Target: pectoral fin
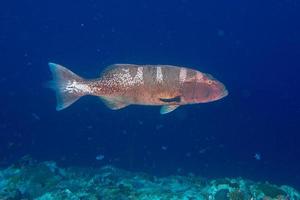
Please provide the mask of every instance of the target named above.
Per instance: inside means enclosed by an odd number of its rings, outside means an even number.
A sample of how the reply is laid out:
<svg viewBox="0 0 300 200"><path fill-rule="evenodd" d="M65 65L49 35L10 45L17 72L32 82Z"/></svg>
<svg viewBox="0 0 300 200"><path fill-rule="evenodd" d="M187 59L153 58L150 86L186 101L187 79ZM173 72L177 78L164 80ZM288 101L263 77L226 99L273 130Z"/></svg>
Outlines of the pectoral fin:
<svg viewBox="0 0 300 200"><path fill-rule="evenodd" d="M180 106L178 105L166 105L162 106L160 110L160 114L165 114L169 113L173 111Z"/></svg>
<svg viewBox="0 0 300 200"><path fill-rule="evenodd" d="M125 107L129 105L130 104L125 103L120 99L117 97L109 98L111 97L100 97L100 98L104 103L107 107L113 110L117 110Z"/></svg>

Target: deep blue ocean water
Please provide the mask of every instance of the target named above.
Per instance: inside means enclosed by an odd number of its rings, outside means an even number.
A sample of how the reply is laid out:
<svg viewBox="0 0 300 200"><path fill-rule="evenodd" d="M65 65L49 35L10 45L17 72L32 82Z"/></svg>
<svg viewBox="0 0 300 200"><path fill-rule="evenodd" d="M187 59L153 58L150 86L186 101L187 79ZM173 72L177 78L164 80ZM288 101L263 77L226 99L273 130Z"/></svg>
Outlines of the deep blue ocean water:
<svg viewBox="0 0 300 200"><path fill-rule="evenodd" d="M192 173L206 177L241 177L261 181L267 180L277 184L288 184L300 189L300 86L300 60L300 4L298 0L249 1L227 0L213 1L180 0L158 1L98 1L94 0L82 1L44 1L28 0L1 2L0 13L1 108L0 113L0 163L3 167L15 162L25 155L41 161L53 160L62 166L75 166L98 167L109 164L128 170L146 172L158 175L185 174ZM109 110L97 97L84 97L69 108L58 113L55 109L56 102L54 92L44 87L44 83L51 79L48 62L54 62L64 65L85 78L96 78L105 67L114 63L159 64L168 64L188 66L211 74L224 83L230 92L228 97L213 103L184 106L167 115L159 115L159 107L131 106L118 111Z"/></svg>

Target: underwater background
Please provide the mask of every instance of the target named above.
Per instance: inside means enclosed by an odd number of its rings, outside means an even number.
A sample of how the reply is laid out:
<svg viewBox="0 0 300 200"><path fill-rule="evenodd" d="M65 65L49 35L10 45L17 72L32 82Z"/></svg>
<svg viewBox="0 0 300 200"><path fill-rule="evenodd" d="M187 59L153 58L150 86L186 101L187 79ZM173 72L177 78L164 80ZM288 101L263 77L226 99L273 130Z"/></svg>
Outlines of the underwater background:
<svg viewBox="0 0 300 200"><path fill-rule="evenodd" d="M108 165L135 172L139 171L160 176L191 173L208 178L229 177L242 177L257 181L269 181L276 184L288 184L300 190L300 93L299 81L300 63L300 2L296 0L250 1L226 0L212 1L180 0L164 1L98 1L94 0L82 1L43 1L27 0L1 2L0 11L1 108L0 113L0 166L4 168L16 162L27 155L38 161L55 161L59 166L66 167L72 166L97 168ZM52 78L48 66L48 62L55 62L67 67L85 78L97 78L107 65L118 63L153 64L168 64L191 67L203 72L211 74L226 85L229 95L223 99L212 103L183 106L168 115L159 115L159 107L143 106L132 106L116 111L109 110L97 97L84 97L69 108L58 113L55 109L56 101L54 92L44 87L45 83Z"/></svg>

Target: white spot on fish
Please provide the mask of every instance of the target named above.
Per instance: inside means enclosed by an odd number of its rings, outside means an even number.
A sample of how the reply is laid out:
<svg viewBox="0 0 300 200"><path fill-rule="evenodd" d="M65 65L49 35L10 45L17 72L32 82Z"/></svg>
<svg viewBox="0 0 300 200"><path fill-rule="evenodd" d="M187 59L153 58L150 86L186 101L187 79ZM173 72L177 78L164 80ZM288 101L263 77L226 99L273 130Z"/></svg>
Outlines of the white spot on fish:
<svg viewBox="0 0 300 200"><path fill-rule="evenodd" d="M156 73L157 71L156 76L156 81L160 83L164 82L163 81L163 76L161 67L157 67L156 70L157 68Z"/></svg>
<svg viewBox="0 0 300 200"><path fill-rule="evenodd" d="M133 83L138 83L143 84L144 83L143 80L143 67L138 67L137 73L133 80L135 82Z"/></svg>
<svg viewBox="0 0 300 200"><path fill-rule="evenodd" d="M187 74L187 70L184 68L180 68L179 79L180 83L181 83L185 82Z"/></svg>
<svg viewBox="0 0 300 200"><path fill-rule="evenodd" d="M197 71L196 74L196 81L202 81L203 79L203 74L202 73Z"/></svg>
<svg viewBox="0 0 300 200"><path fill-rule="evenodd" d="M138 67L137 72L137 73L133 78L129 71L129 69L122 69L121 72L113 74L113 78L107 81L106 84L109 87L116 85L118 86L122 86L125 88L130 88L131 86L144 84L143 75L143 67Z"/></svg>
<svg viewBox="0 0 300 200"><path fill-rule="evenodd" d="M122 71L126 72L124 73L129 73L129 69L128 68L126 69L127 68L122 68Z"/></svg>
<svg viewBox="0 0 300 200"><path fill-rule="evenodd" d="M91 93L91 89L88 85L81 83L75 82L77 81L71 81L73 82L69 82L66 86L64 91L66 92L73 93Z"/></svg>

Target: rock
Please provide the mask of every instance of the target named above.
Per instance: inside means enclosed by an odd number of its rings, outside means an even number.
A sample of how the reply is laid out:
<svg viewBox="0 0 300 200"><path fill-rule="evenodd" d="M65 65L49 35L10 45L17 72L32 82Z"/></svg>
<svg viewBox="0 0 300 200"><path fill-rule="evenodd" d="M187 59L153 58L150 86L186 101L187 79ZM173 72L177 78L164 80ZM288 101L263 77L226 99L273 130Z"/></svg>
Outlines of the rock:
<svg viewBox="0 0 300 200"><path fill-rule="evenodd" d="M218 191L215 195L215 200L229 200L228 196L229 190L225 189L222 189Z"/></svg>

